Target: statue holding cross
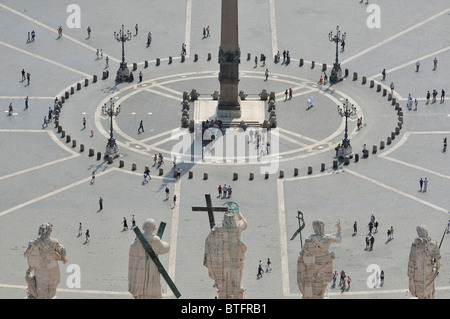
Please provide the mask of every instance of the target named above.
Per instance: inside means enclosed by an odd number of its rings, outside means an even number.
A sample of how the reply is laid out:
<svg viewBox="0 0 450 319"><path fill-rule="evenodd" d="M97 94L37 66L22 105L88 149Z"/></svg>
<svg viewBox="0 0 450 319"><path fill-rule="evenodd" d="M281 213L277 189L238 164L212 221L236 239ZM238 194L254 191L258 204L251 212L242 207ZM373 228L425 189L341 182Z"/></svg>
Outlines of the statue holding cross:
<svg viewBox="0 0 450 319"><path fill-rule="evenodd" d="M239 206L234 202L227 202L223 204L228 206L221 225L214 226L211 230L205 242L205 249L203 265L208 268L209 275L215 282L215 286L218 291L218 299L243 299L245 291L242 286L241 282L243 269L243 262L245 258L245 253L247 249L246 245L240 241L241 234L247 227L247 222L239 210Z"/></svg>
<svg viewBox="0 0 450 319"><path fill-rule="evenodd" d="M143 235L137 227L132 228L135 232L137 236L130 248L129 253L129 270L128 275L129 291L135 299L162 299L162 292L160 280L160 275L163 275L164 279L168 281L169 287L177 292L176 288L170 279L156 256L168 253L170 249L170 245L166 242L162 241L159 236L153 234L157 229L154 219L147 219L143 225Z"/></svg>

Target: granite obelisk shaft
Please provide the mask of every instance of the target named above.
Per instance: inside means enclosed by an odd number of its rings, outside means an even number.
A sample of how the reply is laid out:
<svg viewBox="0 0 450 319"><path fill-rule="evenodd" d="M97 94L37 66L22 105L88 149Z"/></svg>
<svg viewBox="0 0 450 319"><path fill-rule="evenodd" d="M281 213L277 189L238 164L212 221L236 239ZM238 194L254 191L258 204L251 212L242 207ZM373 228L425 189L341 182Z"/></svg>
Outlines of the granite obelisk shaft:
<svg viewBox="0 0 450 319"><path fill-rule="evenodd" d="M240 52L238 40L238 0L222 0L221 25L221 40L219 52L220 74L219 72L220 94L218 108L220 114L225 115L240 113L240 100L238 92L239 74Z"/></svg>

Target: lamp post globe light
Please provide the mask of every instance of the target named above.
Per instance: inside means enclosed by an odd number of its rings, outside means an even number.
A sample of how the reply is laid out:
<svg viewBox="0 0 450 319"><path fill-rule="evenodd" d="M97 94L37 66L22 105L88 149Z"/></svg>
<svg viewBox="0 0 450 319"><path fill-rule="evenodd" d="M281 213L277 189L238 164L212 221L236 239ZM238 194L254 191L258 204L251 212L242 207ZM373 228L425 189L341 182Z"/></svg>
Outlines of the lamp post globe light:
<svg viewBox="0 0 450 319"><path fill-rule="evenodd" d="M352 157L352 148L350 144L350 141L348 137L348 117L355 115L357 114L356 108L352 103L350 106L348 99L346 99L342 107L338 105L337 107L338 113L341 117L345 117L345 133L344 138L342 141L342 145L339 150L338 157L345 157L347 156Z"/></svg>
<svg viewBox="0 0 450 319"><path fill-rule="evenodd" d="M119 70L117 71L116 80L118 82L128 82L130 76L130 72L125 61L125 56L124 43L131 40L132 36L131 31L127 30L126 34L124 30L124 25L122 25L121 29L118 33L114 31L114 36L117 41L122 43L122 61L120 64Z"/></svg>
<svg viewBox="0 0 450 319"><path fill-rule="evenodd" d="M109 102L109 108L105 103L103 107L102 108L102 112L110 117L110 137L106 146L105 157L107 157L110 155L114 158L118 157L120 154L119 149L116 143L116 139L114 138L113 131L113 116L117 116L120 112L120 104L116 109L114 103L111 98Z"/></svg>
<svg viewBox="0 0 450 319"><path fill-rule="evenodd" d="M346 33L341 34L341 30L340 32L339 27L338 25L336 28L336 32L335 36L331 30L328 36L330 40L328 41L335 42L336 46L336 56L334 65L330 75L330 81L334 82L338 82L342 80L343 79L342 72L338 58L338 44L340 43L344 43L346 37Z"/></svg>

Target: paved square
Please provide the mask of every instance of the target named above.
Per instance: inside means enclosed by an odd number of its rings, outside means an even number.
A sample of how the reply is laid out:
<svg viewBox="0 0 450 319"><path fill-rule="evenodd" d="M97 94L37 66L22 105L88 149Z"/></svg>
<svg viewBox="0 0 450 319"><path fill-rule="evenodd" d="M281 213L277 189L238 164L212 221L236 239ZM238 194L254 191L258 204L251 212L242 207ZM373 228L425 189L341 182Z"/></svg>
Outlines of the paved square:
<svg viewBox="0 0 450 319"><path fill-rule="evenodd" d="M448 193L450 186L449 152L443 152L443 139L450 136L450 102L441 99L442 90L449 92L450 48L448 40L450 9L447 0L435 0L432 5L419 0L380 1L320 1L267 0L239 1L239 42L241 54L239 89L256 101L263 90L275 93L277 127L262 132L271 145L268 154L261 155L247 130L245 134L249 153L242 156L239 144L227 144L235 135L231 131L213 144L216 149L232 147L238 154L229 158L210 153L204 160L192 145L196 133L181 127L183 94L197 89L200 102L213 103L212 93L219 89L220 0L150 1L78 1L80 17L67 10L72 2L59 0L33 1L0 0L0 25L5 31L0 41L2 76L0 80L0 146L3 155L0 161L0 270L0 299L23 299L26 294L25 272L28 266L23 253L43 222L54 224L52 235L66 248L68 264L60 264L61 280L57 294L59 299L132 299L128 289L128 250L135 237L132 231L122 229L124 216L130 226L133 215L139 228L147 217L167 224L162 238L171 244L171 251L160 259L181 293L181 299L213 299L217 294L203 261L205 241L210 229L206 212L192 212L192 206L205 206L204 193L211 193L214 207L234 200L249 223L241 238L247 246L242 283L248 299L300 299L301 295L297 283L297 259L301 250L300 237L289 240L298 228L297 211L303 212L306 225L301 235L303 241L313 233L312 221L324 219L326 233L334 233L336 221L341 220L343 241L330 247L336 256L332 265L337 272L344 270L352 279L351 290L343 292L330 284L326 294L329 299L354 299L358 298L409 299L407 270L409 251L416 234L416 225L426 224L431 238L441 244L441 269L435 282L437 299L450 298L449 234L445 234L450 208ZM324 72L329 76L335 60L335 45L327 35L338 26L347 35L345 50L339 50L339 61L346 76L340 83L317 84ZM348 118L348 134L355 154L348 164L335 158L335 146L343 140L347 120L336 111L347 100L356 107L357 114ZM125 59L134 75L134 82L116 84L114 78L122 58L122 45L113 38L123 24L134 35L125 45ZM112 119L113 130L121 155L110 164L103 156L110 131L111 120L101 109L111 101L120 106L120 113ZM371 213L380 223L372 252L365 249L365 239ZM64 100L58 119L42 125L55 99ZM274 270L256 279L258 261L271 258ZM372 281L372 265L385 271L386 279L383 288ZM217 185L232 185L233 191L231 198L218 197ZM189 119L206 120L210 113L194 113L194 101L190 101ZM290 51L290 63L273 61L276 52ZM90 242L78 234L79 223L92 234ZM152 178L147 185L142 183L145 166L149 166ZM173 155L182 173L179 182L174 178ZM419 190L419 178L429 179L427 192ZM162 152L165 160L161 167L154 163L154 155ZM73 287L73 266L78 270L80 287ZM163 296L168 299L176 298L163 281ZM407 107L409 95L418 101L417 109ZM388 242L386 231L393 225L395 239ZM436 101L427 101L427 91L438 93ZM35 41L27 42L27 32L36 31ZM255 65L254 58L263 54L268 59ZM30 83L21 76L22 69L31 74ZM202 29L210 26L210 37L203 37ZM263 115L268 121L271 115L266 104ZM148 32L153 33L150 47L146 44ZM188 45L183 62L181 44ZM313 97L315 106L308 108L307 100ZM59 39L56 28L63 27L63 36ZM164 198L166 186L171 190L169 199ZM103 210L99 209L98 198L104 198ZM363 157L363 144L369 151L367 159ZM355 220L359 226L357 234L352 233ZM80 27L69 27L79 17ZM96 171L96 180L91 184L91 172ZM215 213L217 223L222 221L221 213ZM357 127L357 118L362 118L362 128ZM381 73L385 68L387 75L383 81ZM284 95L292 87L292 97ZM93 28L88 38L86 27ZM390 83L396 86L391 96ZM418 73L415 61L421 61ZM143 120L144 130L137 130ZM11 102L13 113L7 113ZM176 206L171 200L177 194Z"/></svg>

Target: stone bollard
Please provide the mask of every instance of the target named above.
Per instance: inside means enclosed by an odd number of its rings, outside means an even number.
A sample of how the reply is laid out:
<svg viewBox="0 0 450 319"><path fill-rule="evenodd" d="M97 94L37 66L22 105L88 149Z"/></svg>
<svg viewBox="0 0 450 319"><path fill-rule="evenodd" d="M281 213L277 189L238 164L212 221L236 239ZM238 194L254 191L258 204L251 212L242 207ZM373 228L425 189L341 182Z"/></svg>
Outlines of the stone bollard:
<svg viewBox="0 0 450 319"><path fill-rule="evenodd" d="M251 60L251 53L247 53L247 61Z"/></svg>
<svg viewBox="0 0 450 319"><path fill-rule="evenodd" d="M299 66L302 67L304 63L304 61L302 57L299 62Z"/></svg>
<svg viewBox="0 0 450 319"><path fill-rule="evenodd" d="M325 63L323 63L322 70L322 72L325 72L327 69L327 64Z"/></svg>
<svg viewBox="0 0 450 319"><path fill-rule="evenodd" d="M392 99L392 105L396 105L396 99L394 96Z"/></svg>
<svg viewBox="0 0 450 319"><path fill-rule="evenodd" d="M77 91L81 90L81 83L77 83Z"/></svg>
<svg viewBox="0 0 450 319"><path fill-rule="evenodd" d="M350 161L349 156L345 156L344 161L344 165L349 165L350 163Z"/></svg>
<svg viewBox="0 0 450 319"><path fill-rule="evenodd" d="M193 178L193 171L189 171L188 174L188 178L191 179Z"/></svg>
<svg viewBox="0 0 450 319"><path fill-rule="evenodd" d="M112 164L113 163L113 159L112 155L108 155L108 164Z"/></svg>
<svg viewBox="0 0 450 319"><path fill-rule="evenodd" d="M208 178L208 174L209 173L205 172L203 174L203 180L207 180Z"/></svg>
<svg viewBox="0 0 450 319"><path fill-rule="evenodd" d="M131 167L132 171L135 171L137 168L136 163L132 163L132 169Z"/></svg>
<svg viewBox="0 0 450 319"><path fill-rule="evenodd" d="M381 84L377 84L377 90L375 91L380 92L381 90Z"/></svg>
<svg viewBox="0 0 450 319"><path fill-rule="evenodd" d="M373 145L372 154L378 153L377 152L377 145Z"/></svg>
<svg viewBox="0 0 450 319"><path fill-rule="evenodd" d="M119 168L123 168L124 166L124 160L120 160L119 163Z"/></svg>
<svg viewBox="0 0 450 319"><path fill-rule="evenodd" d="M63 94L60 98L61 104L64 104L65 100L65 96Z"/></svg>
<svg viewBox="0 0 450 319"><path fill-rule="evenodd" d="M89 151L89 155L90 157L94 156L94 149L90 148Z"/></svg>
<svg viewBox="0 0 450 319"><path fill-rule="evenodd" d="M354 72L353 75L353 81L356 81L358 78L358 76L357 72Z"/></svg>
<svg viewBox="0 0 450 319"><path fill-rule="evenodd" d="M61 132L61 138L64 138L65 136L65 132L63 129Z"/></svg>
<svg viewBox="0 0 450 319"><path fill-rule="evenodd" d="M344 73L345 75L343 76L348 77L349 73L349 70L347 69L345 69Z"/></svg>
<svg viewBox="0 0 450 319"><path fill-rule="evenodd" d="M194 54L194 62L197 62L198 60L198 54Z"/></svg>
<svg viewBox="0 0 450 319"><path fill-rule="evenodd" d="M313 170L312 166L308 166L308 174L312 174Z"/></svg>
<svg viewBox="0 0 450 319"><path fill-rule="evenodd" d="M163 174L163 168L159 168L159 176L162 176Z"/></svg>
<svg viewBox="0 0 450 319"><path fill-rule="evenodd" d="M333 160L333 169L337 169L338 167L338 160Z"/></svg>
<svg viewBox="0 0 450 319"><path fill-rule="evenodd" d="M395 129L395 134L398 135L399 135L400 131L400 128L397 126Z"/></svg>
<svg viewBox="0 0 450 319"><path fill-rule="evenodd" d="M321 163L321 172L325 171L325 163Z"/></svg>
<svg viewBox="0 0 450 319"><path fill-rule="evenodd" d="M366 148L363 152L363 158L368 158L369 154L369 152Z"/></svg>
<svg viewBox="0 0 450 319"><path fill-rule="evenodd" d="M279 178L284 178L284 170L280 170L279 174Z"/></svg>
<svg viewBox="0 0 450 319"><path fill-rule="evenodd" d="M403 123L403 117L401 116L399 116L398 119L399 122Z"/></svg>
<svg viewBox="0 0 450 319"><path fill-rule="evenodd" d="M363 76L362 79L362 84L366 84L366 76Z"/></svg>
<svg viewBox="0 0 450 319"><path fill-rule="evenodd" d="M101 152L97 152L97 160L100 160L102 156Z"/></svg>
<svg viewBox="0 0 450 319"><path fill-rule="evenodd" d="M69 99L69 91L65 91L65 99Z"/></svg>
<svg viewBox="0 0 450 319"><path fill-rule="evenodd" d="M387 139L387 145L390 145L391 143L391 137L388 136Z"/></svg>
<svg viewBox="0 0 450 319"><path fill-rule="evenodd" d="M84 152L84 144L80 144L80 152Z"/></svg>
<svg viewBox="0 0 450 319"><path fill-rule="evenodd" d="M70 94L73 95L74 93L74 87L71 87L70 90Z"/></svg>
<svg viewBox="0 0 450 319"><path fill-rule="evenodd" d="M148 60L145 60L144 63L144 68L148 68Z"/></svg>
<svg viewBox="0 0 450 319"><path fill-rule="evenodd" d="M391 132L391 140L394 140L395 138L395 134L396 136L395 132Z"/></svg>
<svg viewBox="0 0 450 319"><path fill-rule="evenodd" d="M238 180L238 173L233 173L233 179L234 181Z"/></svg>
<svg viewBox="0 0 450 319"><path fill-rule="evenodd" d="M185 62L185 55L181 55L181 60L180 61L181 63Z"/></svg>
<svg viewBox="0 0 450 319"><path fill-rule="evenodd" d="M388 95L388 101L391 101L392 99L392 95L390 92Z"/></svg>
<svg viewBox="0 0 450 319"><path fill-rule="evenodd" d="M93 75L93 83L96 83L97 81L97 75Z"/></svg>
<svg viewBox="0 0 450 319"><path fill-rule="evenodd" d="M383 96L386 96L387 94L387 89L384 88L383 91Z"/></svg>
<svg viewBox="0 0 450 319"><path fill-rule="evenodd" d="M358 162L359 160L359 155L357 152L354 156L355 160L354 158L354 162Z"/></svg>
<svg viewBox="0 0 450 319"><path fill-rule="evenodd" d="M133 71L136 71L137 69L137 63L134 62L133 65Z"/></svg>
<svg viewBox="0 0 450 319"><path fill-rule="evenodd" d="M172 64L172 56L169 56L169 60L168 64Z"/></svg>
<svg viewBox="0 0 450 319"><path fill-rule="evenodd" d="M373 88L375 83L374 80L371 80L370 83L370 88Z"/></svg>
<svg viewBox="0 0 450 319"><path fill-rule="evenodd" d="M269 177L269 173L267 172L265 172L265 179L268 179Z"/></svg>
<svg viewBox="0 0 450 319"><path fill-rule="evenodd" d="M254 174L255 173L251 172L249 174L249 180L254 180Z"/></svg>
<svg viewBox="0 0 450 319"><path fill-rule="evenodd" d="M62 126L58 126L57 132L60 133L62 132Z"/></svg>
<svg viewBox="0 0 450 319"><path fill-rule="evenodd" d="M89 80L87 79L85 79L85 86L88 86L89 84Z"/></svg>
<svg viewBox="0 0 450 319"><path fill-rule="evenodd" d="M298 168L294 168L294 176L298 176Z"/></svg>
<svg viewBox="0 0 450 319"><path fill-rule="evenodd" d="M77 140L72 140L72 148L76 147L76 143L77 145L76 141Z"/></svg>
<svg viewBox="0 0 450 319"><path fill-rule="evenodd" d="M312 70L315 66L315 61L312 61L311 64L311 68Z"/></svg>
<svg viewBox="0 0 450 319"><path fill-rule="evenodd" d="M385 142L384 141L380 141L380 149L384 149L385 147Z"/></svg>
<svg viewBox="0 0 450 319"><path fill-rule="evenodd" d="M71 141L71 137L72 136L68 135L66 137L66 143L69 143Z"/></svg>
<svg viewBox="0 0 450 319"><path fill-rule="evenodd" d="M211 53L208 53L208 55L207 60L210 61L211 59Z"/></svg>
<svg viewBox="0 0 450 319"><path fill-rule="evenodd" d="M156 66L159 66L160 64L160 58L156 58Z"/></svg>
<svg viewBox="0 0 450 319"><path fill-rule="evenodd" d="M58 127L59 125L59 120L57 119L55 119L55 127Z"/></svg>
<svg viewBox="0 0 450 319"><path fill-rule="evenodd" d="M402 128L402 122L399 121L397 125L401 130Z"/></svg>

